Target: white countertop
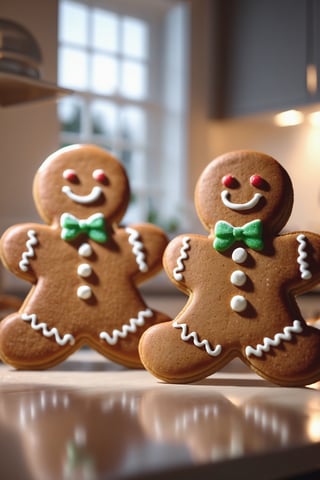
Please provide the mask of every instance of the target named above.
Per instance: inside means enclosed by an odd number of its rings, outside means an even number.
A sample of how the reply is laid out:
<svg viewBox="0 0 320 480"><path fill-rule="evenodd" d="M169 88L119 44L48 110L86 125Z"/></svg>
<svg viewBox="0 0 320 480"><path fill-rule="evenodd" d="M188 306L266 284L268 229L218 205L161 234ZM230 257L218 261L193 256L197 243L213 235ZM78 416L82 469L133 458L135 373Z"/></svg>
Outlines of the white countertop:
<svg viewBox="0 0 320 480"><path fill-rule="evenodd" d="M81 350L59 366L45 371L16 371L6 365L0 364L0 417L1 479L83 479L136 478L143 479L236 478L281 479L320 469L320 382L306 388L283 388L272 385L249 371L240 361L234 361L224 370L202 381L187 385L170 385L162 383L143 370L128 370L112 363L90 350Z"/></svg>

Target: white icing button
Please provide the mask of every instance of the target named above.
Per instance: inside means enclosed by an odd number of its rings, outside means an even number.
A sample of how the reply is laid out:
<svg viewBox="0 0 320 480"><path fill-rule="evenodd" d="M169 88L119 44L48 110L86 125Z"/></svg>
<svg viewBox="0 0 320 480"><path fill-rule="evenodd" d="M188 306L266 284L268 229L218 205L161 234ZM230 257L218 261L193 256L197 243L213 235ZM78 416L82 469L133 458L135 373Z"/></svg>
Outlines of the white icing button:
<svg viewBox="0 0 320 480"><path fill-rule="evenodd" d="M235 270L231 275L230 280L232 284L239 287L244 285L246 283L247 277L247 276L243 271L239 270Z"/></svg>
<svg viewBox="0 0 320 480"><path fill-rule="evenodd" d="M92 269L90 265L86 263L84 263L79 265L77 271L78 275L85 278L90 276L92 272Z"/></svg>
<svg viewBox="0 0 320 480"><path fill-rule="evenodd" d="M236 296L232 297L230 304L232 310L236 312L241 312L245 310L247 306L247 301L244 296L238 295L234 295Z"/></svg>
<svg viewBox="0 0 320 480"><path fill-rule="evenodd" d="M86 285L81 285L77 290L77 296L81 299L89 299L92 295L92 291L90 287Z"/></svg>
<svg viewBox="0 0 320 480"><path fill-rule="evenodd" d="M245 262L247 258L248 255L246 250L244 248L240 247L238 248L236 248L232 253L232 260L236 263L241 264Z"/></svg>
<svg viewBox="0 0 320 480"><path fill-rule="evenodd" d="M93 252L92 253L92 248L89 243L84 243L79 247L78 251L79 255L83 257L87 257L91 256Z"/></svg>

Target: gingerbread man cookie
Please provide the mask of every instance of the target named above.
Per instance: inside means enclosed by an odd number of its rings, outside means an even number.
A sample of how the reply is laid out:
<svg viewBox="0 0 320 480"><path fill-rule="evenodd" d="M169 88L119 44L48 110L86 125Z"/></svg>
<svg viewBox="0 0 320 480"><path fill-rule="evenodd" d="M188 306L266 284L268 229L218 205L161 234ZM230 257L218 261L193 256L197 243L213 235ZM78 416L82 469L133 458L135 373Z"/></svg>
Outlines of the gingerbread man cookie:
<svg viewBox="0 0 320 480"><path fill-rule="evenodd" d="M170 242L164 254L164 267L172 282L190 297L187 304L174 320L150 328L141 338L139 349L144 366L157 377L169 382L189 382L198 380L214 373L235 357L239 357L257 373L267 380L286 386L296 386L307 385L320 379L320 331L306 324L295 300L296 295L307 291L320 282L320 236L310 232L296 232L279 234L290 216L293 200L292 184L287 173L276 160L264 154L250 151L237 151L220 156L206 167L196 186L195 203L199 217L209 233L208 237L196 234L179 236Z"/></svg>
<svg viewBox="0 0 320 480"><path fill-rule="evenodd" d="M47 368L60 362L85 344L112 360L129 367L141 367L138 351L138 342L142 332L153 323L168 320L167 316L151 309L146 305L136 286L161 270L161 261L167 238L163 231L154 225L139 224L120 229L117 224L126 210L130 196L128 181L123 167L111 154L97 147L88 145L76 145L62 149L48 157L35 176L33 193L38 210L46 224L22 224L11 227L4 234L1 240L1 254L4 265L16 275L32 283L33 287L19 310L4 319L0 325L0 354L3 361L17 368Z"/></svg>

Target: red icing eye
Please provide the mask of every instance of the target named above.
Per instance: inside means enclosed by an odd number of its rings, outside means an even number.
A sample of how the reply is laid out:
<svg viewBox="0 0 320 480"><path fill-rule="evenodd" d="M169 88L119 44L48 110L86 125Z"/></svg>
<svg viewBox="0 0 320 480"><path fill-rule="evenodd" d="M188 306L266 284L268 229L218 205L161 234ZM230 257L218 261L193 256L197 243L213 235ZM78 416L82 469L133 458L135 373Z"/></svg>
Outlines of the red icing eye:
<svg viewBox="0 0 320 480"><path fill-rule="evenodd" d="M65 169L63 173L63 178L71 182L75 182L78 181L78 177L76 171L72 169Z"/></svg>
<svg viewBox="0 0 320 480"><path fill-rule="evenodd" d="M262 188L264 184L264 179L260 176L256 174L250 177L250 182L253 186L258 188Z"/></svg>
<svg viewBox="0 0 320 480"><path fill-rule="evenodd" d="M93 171L92 176L95 180L101 183L106 183L107 179L107 177L105 173L102 169L97 169Z"/></svg>
<svg viewBox="0 0 320 480"><path fill-rule="evenodd" d="M229 174L230 175L225 175L222 179L222 183L225 187L230 188L235 188L237 184L237 180L233 176Z"/></svg>

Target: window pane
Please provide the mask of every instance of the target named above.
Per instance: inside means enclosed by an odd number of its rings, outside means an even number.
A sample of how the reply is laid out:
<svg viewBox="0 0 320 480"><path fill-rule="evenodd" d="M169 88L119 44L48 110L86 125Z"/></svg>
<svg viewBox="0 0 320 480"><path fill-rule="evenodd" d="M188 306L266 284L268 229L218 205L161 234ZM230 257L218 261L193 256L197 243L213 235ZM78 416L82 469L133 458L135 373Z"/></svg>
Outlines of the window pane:
<svg viewBox="0 0 320 480"><path fill-rule="evenodd" d="M146 115L144 110L138 107L129 106L125 107L121 110L120 120L120 124L121 134L122 139L126 140L132 143L145 143L146 139Z"/></svg>
<svg viewBox="0 0 320 480"><path fill-rule="evenodd" d="M147 79L146 68L145 66L137 62L131 61L123 61L121 71L121 79L120 90L123 95L132 99L141 100L146 98Z"/></svg>
<svg viewBox="0 0 320 480"><path fill-rule="evenodd" d="M119 48L118 46L119 36L119 23L117 15L107 11L97 8L93 10L93 15L92 19L93 25L93 47L96 48L111 52L117 52Z"/></svg>
<svg viewBox="0 0 320 480"><path fill-rule="evenodd" d="M131 183L134 188L145 189L146 187L146 179L147 175L146 168L146 156L144 151L133 150L129 148L121 150L119 158L125 167L128 174L130 178Z"/></svg>
<svg viewBox="0 0 320 480"><path fill-rule="evenodd" d="M82 46L86 45L88 34L88 7L80 3L69 1L60 2L59 15L59 37L60 41L71 42Z"/></svg>
<svg viewBox="0 0 320 480"><path fill-rule="evenodd" d="M59 75L59 84L66 87L76 89L86 89L88 84L87 71L88 73L88 58L86 53L78 49L74 48L64 47L59 48L59 65L58 69Z"/></svg>
<svg viewBox="0 0 320 480"><path fill-rule="evenodd" d="M132 223L139 222L147 220L147 208L145 197L140 195L135 192L131 192L131 200L129 206L123 219L124 226Z"/></svg>
<svg viewBox="0 0 320 480"><path fill-rule="evenodd" d="M130 17L124 17L123 24L123 52L125 55L133 57L139 59L146 59L148 54L148 31L146 23L138 19Z"/></svg>
<svg viewBox="0 0 320 480"><path fill-rule="evenodd" d="M133 152L128 148L129 149L122 150L120 154L120 159L123 164L125 167L127 173L131 178L132 166L132 158Z"/></svg>
<svg viewBox="0 0 320 480"><path fill-rule="evenodd" d="M92 134L103 134L106 139L112 139L116 136L117 122L117 118L118 116L117 111L117 107L114 103L106 101L100 100L94 100L91 105L91 116Z"/></svg>
<svg viewBox="0 0 320 480"><path fill-rule="evenodd" d="M81 114L83 106L83 103L81 99L76 97L66 97L58 102L58 115L60 122L61 130L64 132L81 133Z"/></svg>
<svg viewBox="0 0 320 480"><path fill-rule="evenodd" d="M146 187L147 176L146 161L146 157L145 152L135 150L130 152L131 153L130 158L130 163L127 167L130 175L130 181L135 188L145 189Z"/></svg>
<svg viewBox="0 0 320 480"><path fill-rule="evenodd" d="M116 90L118 81L118 62L112 57L106 55L100 54L92 54L92 68L91 87L93 92L101 94L114 94Z"/></svg>

